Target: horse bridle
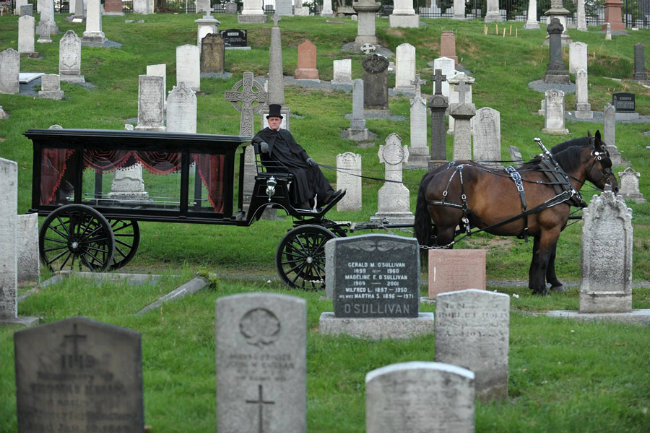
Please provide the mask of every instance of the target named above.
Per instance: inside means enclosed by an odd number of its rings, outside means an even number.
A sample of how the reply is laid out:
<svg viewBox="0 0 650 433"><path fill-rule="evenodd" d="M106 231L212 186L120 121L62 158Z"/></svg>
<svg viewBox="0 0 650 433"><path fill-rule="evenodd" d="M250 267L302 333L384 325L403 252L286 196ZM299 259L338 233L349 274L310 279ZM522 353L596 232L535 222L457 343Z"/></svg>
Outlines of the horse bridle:
<svg viewBox="0 0 650 433"><path fill-rule="evenodd" d="M612 165L611 159L609 153L606 149L602 152L594 149L591 154L594 158L592 163L587 172L591 172L596 162L600 162L601 166L601 173L605 180L605 184L611 185L611 179L614 175L611 169Z"/></svg>

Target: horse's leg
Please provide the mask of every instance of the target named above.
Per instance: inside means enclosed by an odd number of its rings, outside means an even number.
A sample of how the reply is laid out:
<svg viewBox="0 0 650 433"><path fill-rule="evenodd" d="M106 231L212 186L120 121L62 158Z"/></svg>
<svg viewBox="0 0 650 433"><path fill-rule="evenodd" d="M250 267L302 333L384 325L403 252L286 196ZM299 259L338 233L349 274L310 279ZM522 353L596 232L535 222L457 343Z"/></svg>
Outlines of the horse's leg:
<svg viewBox="0 0 650 433"><path fill-rule="evenodd" d="M552 248L552 251L549 260L546 272L546 281L551 284L551 291L560 292L564 292L565 290L562 283L558 280L555 271L555 263L557 243L555 243Z"/></svg>
<svg viewBox="0 0 650 433"><path fill-rule="evenodd" d="M532 258L529 270L529 289L531 289L534 295L544 295L546 291L545 277L545 273L542 255L540 251L540 235L538 234L534 236L533 250L532 253Z"/></svg>

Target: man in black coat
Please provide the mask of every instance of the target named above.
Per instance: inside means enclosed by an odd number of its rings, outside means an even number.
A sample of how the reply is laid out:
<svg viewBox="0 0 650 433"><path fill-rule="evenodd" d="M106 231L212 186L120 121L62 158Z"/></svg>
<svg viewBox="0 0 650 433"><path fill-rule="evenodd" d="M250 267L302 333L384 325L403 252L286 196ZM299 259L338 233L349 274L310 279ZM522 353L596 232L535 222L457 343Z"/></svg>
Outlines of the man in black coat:
<svg viewBox="0 0 650 433"><path fill-rule="evenodd" d="M293 204L300 208L312 208L316 199L319 206L325 205L342 192L340 191L335 192L319 168L317 164L296 141L288 130L279 128L283 118L280 104L270 104L267 118L269 126L258 132L252 140L254 145L258 146L261 161L269 170L274 171L288 172L294 175L294 179L290 189L290 198Z"/></svg>

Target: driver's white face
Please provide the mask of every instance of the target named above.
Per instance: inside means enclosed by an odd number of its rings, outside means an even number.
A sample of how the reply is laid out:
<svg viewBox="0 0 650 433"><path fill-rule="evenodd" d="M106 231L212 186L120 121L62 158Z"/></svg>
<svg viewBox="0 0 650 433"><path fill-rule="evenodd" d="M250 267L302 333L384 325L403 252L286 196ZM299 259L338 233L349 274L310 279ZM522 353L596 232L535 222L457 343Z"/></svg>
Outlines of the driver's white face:
<svg viewBox="0 0 650 433"><path fill-rule="evenodd" d="M282 122L282 118L278 117L270 117L266 120L268 121L269 128L273 130L277 130L279 129Z"/></svg>

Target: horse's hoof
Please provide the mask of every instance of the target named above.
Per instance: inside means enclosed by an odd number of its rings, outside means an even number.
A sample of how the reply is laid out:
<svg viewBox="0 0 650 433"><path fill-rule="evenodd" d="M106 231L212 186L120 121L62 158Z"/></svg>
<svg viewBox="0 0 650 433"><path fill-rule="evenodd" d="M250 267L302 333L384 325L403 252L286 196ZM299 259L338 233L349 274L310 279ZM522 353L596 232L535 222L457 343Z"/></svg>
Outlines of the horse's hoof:
<svg viewBox="0 0 650 433"><path fill-rule="evenodd" d="M541 290L539 291L533 291L533 295L536 296L550 296L550 294L548 290Z"/></svg>
<svg viewBox="0 0 650 433"><path fill-rule="evenodd" d="M550 290L553 292L559 293L563 293L567 291L566 290L563 285L559 285L557 286L551 286Z"/></svg>

